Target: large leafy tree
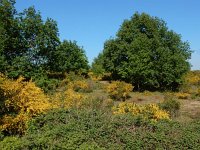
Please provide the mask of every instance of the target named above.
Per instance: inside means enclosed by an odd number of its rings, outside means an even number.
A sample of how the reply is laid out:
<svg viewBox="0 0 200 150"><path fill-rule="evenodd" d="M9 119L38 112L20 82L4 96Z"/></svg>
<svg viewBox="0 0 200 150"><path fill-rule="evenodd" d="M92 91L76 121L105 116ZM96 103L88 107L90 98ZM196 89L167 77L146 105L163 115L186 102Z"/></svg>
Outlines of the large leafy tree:
<svg viewBox="0 0 200 150"><path fill-rule="evenodd" d="M33 6L23 11L20 17L20 25L22 28L23 33L22 33L24 40L25 38L26 51L26 55L30 62L36 67L42 66L43 67L48 65L51 64L52 54L53 52L60 43L58 36L58 32L57 23L53 20L49 18L44 22L41 17L40 13L36 12Z"/></svg>
<svg viewBox="0 0 200 150"><path fill-rule="evenodd" d="M60 42L57 25L56 21L49 18L47 18L44 22L40 13L36 11L34 7L30 7L26 9L21 13L17 13L14 6L16 0L0 0L0 72L1 72L9 76L9 77L16 78L22 75L27 78L36 78L40 76L46 75L46 72L58 71L59 72L80 71L84 71L88 70L88 62L83 49L74 42L68 41Z"/></svg>
<svg viewBox="0 0 200 150"><path fill-rule="evenodd" d="M52 53L60 43L58 33L57 23L53 20L49 18L44 22L41 17L40 13L35 11L34 7L29 7L31 8L26 9L21 13L17 13L14 7L15 1L3 0L1 1L0 10L1 13L0 18L0 44L1 42L0 51L1 54L0 61L1 62L0 67L1 71L9 76L14 78L22 75L29 78L35 74L40 67L44 70L50 69L50 65L52 65Z"/></svg>
<svg viewBox="0 0 200 150"><path fill-rule="evenodd" d="M190 48L188 42L184 42L181 40L181 36L173 31L168 29L164 21L156 17L152 17L145 13L139 14L140 13L135 13L130 20L125 20L117 33L116 38L105 41L104 49L102 53L103 57L102 65L107 72L111 72L113 79L118 79L126 81L131 83L135 85L137 90L146 89L150 90L161 89L166 89L175 90L181 84L182 80L182 75L186 73L190 69L190 65L188 61L191 55Z"/></svg>
<svg viewBox="0 0 200 150"><path fill-rule="evenodd" d="M0 0L0 68L2 72L5 72L9 70L10 66L12 66L12 61L18 57L21 57L23 54L25 50L23 46L23 42L21 41L22 37L21 39L20 29L18 25L18 21L16 18L17 13L14 7L15 1L13 0Z"/></svg>
<svg viewBox="0 0 200 150"><path fill-rule="evenodd" d="M64 40L57 48L55 52L54 50L53 56L54 64L51 66L53 67L52 70L60 72L68 72L72 71L77 72L84 72L88 70L89 68L87 58L83 49L84 48L79 47L76 42L75 42Z"/></svg>

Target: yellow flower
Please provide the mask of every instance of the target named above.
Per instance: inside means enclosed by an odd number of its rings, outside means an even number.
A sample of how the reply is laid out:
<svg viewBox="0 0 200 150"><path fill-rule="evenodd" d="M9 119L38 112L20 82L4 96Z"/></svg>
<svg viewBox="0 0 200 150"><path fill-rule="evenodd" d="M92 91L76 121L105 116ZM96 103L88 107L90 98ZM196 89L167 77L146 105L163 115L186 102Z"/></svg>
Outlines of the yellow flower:
<svg viewBox="0 0 200 150"><path fill-rule="evenodd" d="M133 89L133 86L130 84L120 81L113 81L112 83L107 86L106 91L110 96L112 98L118 100L124 100L128 98L129 94Z"/></svg>
<svg viewBox="0 0 200 150"><path fill-rule="evenodd" d="M158 105L154 104L150 104L142 106L143 105L139 105L132 103L123 102L119 104L118 105L113 107L112 110L113 114L123 114L130 113L134 116L140 115L141 116L145 119L149 119L155 121L156 121L160 120L165 119L169 120L170 118L169 114L165 111L160 109Z"/></svg>

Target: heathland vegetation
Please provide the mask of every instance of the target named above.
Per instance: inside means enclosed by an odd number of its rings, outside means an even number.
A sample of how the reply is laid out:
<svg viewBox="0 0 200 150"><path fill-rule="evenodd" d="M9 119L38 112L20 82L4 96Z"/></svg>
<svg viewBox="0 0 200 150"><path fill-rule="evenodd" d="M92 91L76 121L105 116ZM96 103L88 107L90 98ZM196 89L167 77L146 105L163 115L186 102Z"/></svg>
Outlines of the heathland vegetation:
<svg viewBox="0 0 200 150"><path fill-rule="evenodd" d="M103 50L89 67L88 61L83 48L73 41L60 41L59 34L56 21L50 19L42 20L41 14L31 7L19 13L14 9L15 0L0 0L0 149L4 150L17 149L21 150L32 149L105 149L200 149L200 71L191 71L189 61L191 51L188 42L182 41L181 36L168 28L166 23L162 20L144 13L135 13L129 20L125 20L114 38L106 41Z"/></svg>

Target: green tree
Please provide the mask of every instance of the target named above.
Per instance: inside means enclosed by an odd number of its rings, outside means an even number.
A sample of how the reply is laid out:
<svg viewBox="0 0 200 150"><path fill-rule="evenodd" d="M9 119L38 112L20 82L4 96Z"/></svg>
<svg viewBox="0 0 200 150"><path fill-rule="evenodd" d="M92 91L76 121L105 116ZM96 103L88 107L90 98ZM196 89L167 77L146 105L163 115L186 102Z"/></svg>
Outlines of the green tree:
<svg viewBox="0 0 200 150"><path fill-rule="evenodd" d="M21 13L17 13L14 6L15 2L14 0L0 0L0 72L1 72L12 78L16 78L21 75L27 78L36 78L45 75L45 73L54 71L59 72L67 72L71 71L80 72L84 72L88 70L88 62L83 49L75 43L77 42L65 41L61 44L59 37L57 23L53 19L47 18L44 22L40 13L41 12L37 12L34 7L30 7L26 9ZM37 74L39 69L41 73Z"/></svg>
<svg viewBox="0 0 200 150"><path fill-rule="evenodd" d="M46 71L50 69L53 61L53 57L52 53L56 50L56 48L60 43L58 32L57 23L53 20L47 17L46 21L43 21L40 13L35 11L34 7L30 7L26 9L21 13L17 13L14 6L15 2L14 0L1 0L0 3L0 72L5 74L12 78L16 78L21 75L27 78L33 77L37 72L37 70L41 70L41 68Z"/></svg>
<svg viewBox="0 0 200 150"><path fill-rule="evenodd" d="M41 67L45 67L45 69L49 69L49 65L52 65L52 54L53 52L60 43L58 35L58 32L57 23L53 20L49 18L44 22L41 17L40 13L35 11L34 7L30 7L23 12L20 17L20 22L23 33L22 32L23 37L25 40L26 52L26 56L31 64L36 68Z"/></svg>
<svg viewBox="0 0 200 150"><path fill-rule="evenodd" d="M100 53L97 58L95 58L92 64L92 65L91 69L94 74L99 75L103 75L105 72L105 68L104 70L103 64L104 58L103 60L103 55L104 54Z"/></svg>
<svg viewBox="0 0 200 150"><path fill-rule="evenodd" d="M83 49L84 48L79 47L76 42L74 42L65 40L57 47L56 52L55 50L53 54L54 58L54 64L51 66L53 67L52 70L59 72L71 72L69 71L78 72L84 72L88 70L89 68L87 58Z"/></svg>
<svg viewBox="0 0 200 150"><path fill-rule="evenodd" d="M22 56L25 50L23 46L23 42L19 41L23 38L21 38L20 29L18 25L18 20L16 19L17 13L14 7L15 1L13 0L0 0L0 68L1 72L6 72L13 63L11 62L17 57L18 57Z"/></svg>
<svg viewBox="0 0 200 150"><path fill-rule="evenodd" d="M139 14L140 13L135 13L130 20L125 20L117 33L116 38L109 40L105 42L104 49L102 53L103 57L103 66L106 71L112 73L112 79L119 79L134 84L138 90L145 89L151 90L162 89L160 90L166 89L175 90L182 82L181 78L183 74L184 74L190 69L190 65L188 61L191 55L190 48L188 42L184 42L181 40L181 36L173 31L168 29L164 21L156 17L152 17L145 13Z"/></svg>

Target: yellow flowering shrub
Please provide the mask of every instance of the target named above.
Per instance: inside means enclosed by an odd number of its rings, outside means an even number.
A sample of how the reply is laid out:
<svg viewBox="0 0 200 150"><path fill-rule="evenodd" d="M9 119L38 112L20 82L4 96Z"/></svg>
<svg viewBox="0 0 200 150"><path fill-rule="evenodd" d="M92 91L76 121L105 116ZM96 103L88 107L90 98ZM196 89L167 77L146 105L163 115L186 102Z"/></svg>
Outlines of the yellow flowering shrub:
<svg viewBox="0 0 200 150"><path fill-rule="evenodd" d="M53 108L69 108L74 107L78 108L82 106L86 100L87 98L86 96L80 93L76 92L72 89L68 89L63 92L57 92L53 97L52 95L52 100Z"/></svg>
<svg viewBox="0 0 200 150"><path fill-rule="evenodd" d="M195 96L199 96L198 91L198 90L200 87L200 71L191 71L187 73L184 77L184 81L185 81L181 87L180 88L180 89L182 92L191 94L194 99Z"/></svg>
<svg viewBox="0 0 200 150"><path fill-rule="evenodd" d="M1 123L0 128L1 130L9 133L16 134L24 134L26 130L27 126L27 122L30 118L30 116L26 114L21 113L14 116L10 115L5 115L1 118L0 125Z"/></svg>
<svg viewBox="0 0 200 150"><path fill-rule="evenodd" d="M165 111L160 109L158 105L154 104L143 105L139 105L132 103L123 102L116 106L115 106L112 108L113 114L123 114L130 113L134 116L138 116L139 115L143 117L141 118L148 119L153 121L157 121L160 120L165 119L169 120L170 118L170 117L169 113Z"/></svg>
<svg viewBox="0 0 200 150"><path fill-rule="evenodd" d="M83 80L81 81L82 80L78 80L76 81L70 82L67 86L68 89L71 89L77 92L79 91L82 92L88 92L92 91L92 90L89 84L87 84L89 83Z"/></svg>
<svg viewBox="0 0 200 150"><path fill-rule="evenodd" d="M1 113L5 115L1 118L1 125L0 127L2 130L14 133L17 131L18 133L22 133L25 131L26 127L26 121L32 117L44 112L49 109L50 109L51 106L48 100L50 100L48 98L40 88L35 85L32 81L26 82L25 83L24 78L20 77L19 79L15 80L8 79L3 76L0 76L1 83L0 84L0 90L2 93L1 101L2 101L1 107L2 107Z"/></svg>
<svg viewBox="0 0 200 150"><path fill-rule="evenodd" d="M185 77L185 81L189 84L195 85L200 84L200 73L196 71L190 71Z"/></svg>
<svg viewBox="0 0 200 150"><path fill-rule="evenodd" d="M112 83L107 86L106 91L109 95L112 98L116 100L123 100L123 101L127 99L128 98L130 93L133 89L133 86L130 84L126 83L122 81L113 81Z"/></svg>
<svg viewBox="0 0 200 150"><path fill-rule="evenodd" d="M15 81L13 80L6 80L0 86L4 93L5 103L5 105L8 111L13 110L16 112L19 111L25 113L27 113L32 116L36 115L47 110L50 106L48 99L48 98L40 88L35 85L32 81L26 82L24 82L22 77L21 77Z"/></svg>
<svg viewBox="0 0 200 150"><path fill-rule="evenodd" d="M97 75L92 72L88 72L88 75L90 79L94 81L98 81L102 80L102 75L98 74L100 75Z"/></svg>
<svg viewBox="0 0 200 150"><path fill-rule="evenodd" d="M69 108L74 107L79 108L85 104L87 97L81 93L76 92L77 88L80 89L85 89L89 88L87 82L83 81L76 81L69 83L65 90L58 92L51 96L51 99L38 87L32 81L26 82L23 77L18 78L20 79L14 80L8 79L2 75L0 75L0 104L1 108L0 113L1 113L0 124L0 130L7 133L12 134L21 134L25 133L27 126L27 121L33 117L45 112L50 109L55 108L62 108L60 107Z"/></svg>
<svg viewBox="0 0 200 150"><path fill-rule="evenodd" d="M175 96L179 99L188 99L190 96L190 94L181 92L177 92L179 93L175 93Z"/></svg>

